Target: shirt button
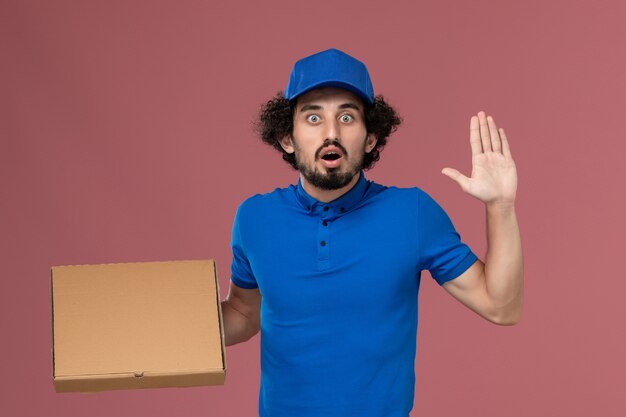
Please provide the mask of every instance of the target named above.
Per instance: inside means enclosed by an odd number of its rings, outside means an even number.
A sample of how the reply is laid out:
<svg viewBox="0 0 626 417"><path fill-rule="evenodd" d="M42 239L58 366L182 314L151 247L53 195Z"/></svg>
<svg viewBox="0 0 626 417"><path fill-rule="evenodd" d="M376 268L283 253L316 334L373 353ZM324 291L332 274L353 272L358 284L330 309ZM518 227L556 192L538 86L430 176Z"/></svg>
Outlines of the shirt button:
<svg viewBox="0 0 626 417"><path fill-rule="evenodd" d="M330 210L329 209L329 207L328 206L324 206L323 210L326 211Z"/></svg>
<svg viewBox="0 0 626 417"><path fill-rule="evenodd" d="M321 246L325 246L326 244L326 242L322 240L320 243Z"/></svg>
<svg viewBox="0 0 626 417"><path fill-rule="evenodd" d="M324 221L322 222L323 226L327 226L328 224L328 222L326 221Z"/></svg>
<svg viewBox="0 0 626 417"><path fill-rule="evenodd" d="M343 212L341 213L345 212L345 208L343 207L341 207L340 210L340 212Z"/></svg>

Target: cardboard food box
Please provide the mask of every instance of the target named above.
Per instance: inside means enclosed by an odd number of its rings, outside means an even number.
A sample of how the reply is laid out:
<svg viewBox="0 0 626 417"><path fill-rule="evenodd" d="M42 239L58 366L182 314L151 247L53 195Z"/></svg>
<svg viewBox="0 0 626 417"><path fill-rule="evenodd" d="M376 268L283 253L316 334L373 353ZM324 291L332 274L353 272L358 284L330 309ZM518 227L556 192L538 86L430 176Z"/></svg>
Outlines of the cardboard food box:
<svg viewBox="0 0 626 417"><path fill-rule="evenodd" d="M86 392L121 389L198 386L224 384L226 367L223 328L214 260L194 260L190 261L151 262L66 266L59 266L51 268L53 384L57 392L79 391Z"/></svg>

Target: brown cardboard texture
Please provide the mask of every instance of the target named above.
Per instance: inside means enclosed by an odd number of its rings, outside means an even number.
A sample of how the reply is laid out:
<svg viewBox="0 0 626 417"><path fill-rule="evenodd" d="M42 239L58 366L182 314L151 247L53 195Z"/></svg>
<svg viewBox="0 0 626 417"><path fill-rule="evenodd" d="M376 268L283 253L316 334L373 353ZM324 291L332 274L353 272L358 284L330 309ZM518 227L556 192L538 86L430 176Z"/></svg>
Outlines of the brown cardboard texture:
<svg viewBox="0 0 626 417"><path fill-rule="evenodd" d="M179 387L224 384L226 368L223 329L215 264L213 260L149 262L51 267L53 358L53 381L56 392L80 391L87 392L119 389Z"/></svg>

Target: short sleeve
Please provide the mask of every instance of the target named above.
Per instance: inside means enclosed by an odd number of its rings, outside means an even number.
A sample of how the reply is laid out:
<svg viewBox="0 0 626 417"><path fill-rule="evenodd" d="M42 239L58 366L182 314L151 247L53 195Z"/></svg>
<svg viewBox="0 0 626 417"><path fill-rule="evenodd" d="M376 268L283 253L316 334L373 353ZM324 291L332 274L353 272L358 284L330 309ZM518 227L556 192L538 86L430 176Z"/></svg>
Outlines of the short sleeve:
<svg viewBox="0 0 626 417"><path fill-rule="evenodd" d="M253 289L259 287L253 273L248 259L246 255L246 249L241 230L243 221L243 216L242 204L237 211L233 224L231 244L232 254L233 254L231 266L231 281L240 288L249 289Z"/></svg>
<svg viewBox="0 0 626 417"><path fill-rule="evenodd" d="M450 219L441 206L426 193L418 189L418 226L420 261L421 268L429 271L431 275L440 285L459 276L469 268L478 258L466 244L462 242Z"/></svg>

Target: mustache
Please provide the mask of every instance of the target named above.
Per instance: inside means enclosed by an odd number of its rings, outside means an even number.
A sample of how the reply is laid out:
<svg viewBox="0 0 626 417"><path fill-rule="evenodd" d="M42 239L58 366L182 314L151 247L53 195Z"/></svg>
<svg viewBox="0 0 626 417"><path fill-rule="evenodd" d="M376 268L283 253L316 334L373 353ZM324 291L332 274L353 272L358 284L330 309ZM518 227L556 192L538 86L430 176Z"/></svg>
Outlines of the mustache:
<svg viewBox="0 0 626 417"><path fill-rule="evenodd" d="M339 141L335 140L326 139L321 147L316 151L315 156L315 160L319 159L319 155L322 151L324 149L331 146L334 146L341 150L344 156L347 156L347 150L343 147Z"/></svg>

